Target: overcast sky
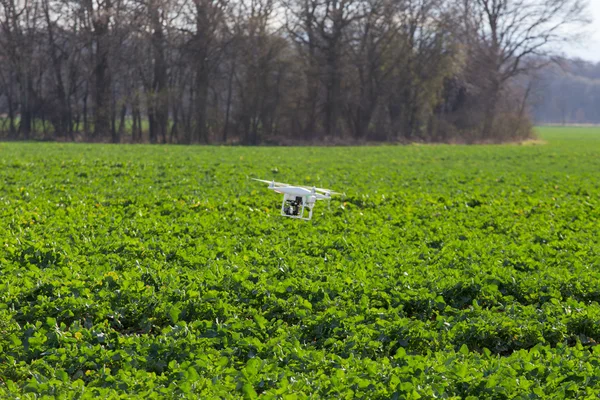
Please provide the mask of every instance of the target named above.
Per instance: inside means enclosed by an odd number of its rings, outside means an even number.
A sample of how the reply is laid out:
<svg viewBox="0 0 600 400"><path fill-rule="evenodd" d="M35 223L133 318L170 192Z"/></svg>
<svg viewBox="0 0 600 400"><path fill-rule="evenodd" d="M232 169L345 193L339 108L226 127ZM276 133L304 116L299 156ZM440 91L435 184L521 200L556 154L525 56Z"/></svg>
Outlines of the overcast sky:
<svg viewBox="0 0 600 400"><path fill-rule="evenodd" d="M596 62L600 62L600 0L589 0L589 9L592 22L586 29L587 34L583 37L581 41L564 48L566 55L573 57L579 57L583 59Z"/></svg>

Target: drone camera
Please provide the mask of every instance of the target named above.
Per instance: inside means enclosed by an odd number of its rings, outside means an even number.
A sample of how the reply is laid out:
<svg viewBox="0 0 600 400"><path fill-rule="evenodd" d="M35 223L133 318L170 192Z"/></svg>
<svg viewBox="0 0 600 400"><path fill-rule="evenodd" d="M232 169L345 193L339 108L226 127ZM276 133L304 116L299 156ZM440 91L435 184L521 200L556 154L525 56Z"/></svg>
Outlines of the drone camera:
<svg viewBox="0 0 600 400"><path fill-rule="evenodd" d="M300 197L301 198L296 197L295 199L285 199L285 204L283 208L285 214L289 216L298 216L300 212L300 207L302 203L302 198Z"/></svg>

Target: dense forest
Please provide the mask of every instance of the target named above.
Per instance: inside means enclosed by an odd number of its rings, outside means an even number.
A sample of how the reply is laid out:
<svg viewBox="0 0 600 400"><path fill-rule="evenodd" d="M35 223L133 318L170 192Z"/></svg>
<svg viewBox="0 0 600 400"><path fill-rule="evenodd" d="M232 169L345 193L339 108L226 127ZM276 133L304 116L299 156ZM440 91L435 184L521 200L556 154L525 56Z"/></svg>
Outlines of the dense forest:
<svg viewBox="0 0 600 400"><path fill-rule="evenodd" d="M0 138L7 140L56 140L166 143L269 143L393 141L440 141L481 142L514 140L530 135L529 103L541 90L542 74L551 73L549 45L570 39L563 34L585 23L585 0L0 0ZM575 118L558 99L555 108L563 121ZM552 119L537 106L536 116L545 120ZM563 91L558 80L551 89ZM576 91L578 85L569 81L569 87ZM576 73L572 80L584 79Z"/></svg>

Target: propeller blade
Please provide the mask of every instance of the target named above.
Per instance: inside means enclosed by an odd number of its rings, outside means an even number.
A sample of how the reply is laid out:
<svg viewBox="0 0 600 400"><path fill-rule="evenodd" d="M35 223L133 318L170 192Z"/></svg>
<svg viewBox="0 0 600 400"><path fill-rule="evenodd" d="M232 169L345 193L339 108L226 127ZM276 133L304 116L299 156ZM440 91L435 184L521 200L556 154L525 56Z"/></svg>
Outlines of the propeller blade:
<svg viewBox="0 0 600 400"><path fill-rule="evenodd" d="M311 186L298 186L308 189L313 189L318 192L320 192L332 194L341 194L340 192L336 192L332 190L320 188L318 188Z"/></svg>
<svg viewBox="0 0 600 400"><path fill-rule="evenodd" d="M257 181L269 184L273 184L279 186L291 186L291 185L284 183L272 181L260 179L254 178L250 178L252 179L256 181Z"/></svg>
<svg viewBox="0 0 600 400"><path fill-rule="evenodd" d="M305 186L297 185L297 187L299 187L306 188L311 190L313 189L316 191L321 192L328 193L332 195L339 195L343 193L338 192L323 188L319 188L311 186Z"/></svg>
<svg viewBox="0 0 600 400"><path fill-rule="evenodd" d="M291 185L286 183L272 181L255 178L250 178L253 179L253 180L269 184L272 184L278 186L290 187L289 186L304 188L318 192L327 193L325 194L334 195L341 195L342 193L323 188L319 188L312 186L295 185Z"/></svg>
<svg viewBox="0 0 600 400"><path fill-rule="evenodd" d="M256 181L267 183L271 183L271 181L263 180L264 179L250 178Z"/></svg>

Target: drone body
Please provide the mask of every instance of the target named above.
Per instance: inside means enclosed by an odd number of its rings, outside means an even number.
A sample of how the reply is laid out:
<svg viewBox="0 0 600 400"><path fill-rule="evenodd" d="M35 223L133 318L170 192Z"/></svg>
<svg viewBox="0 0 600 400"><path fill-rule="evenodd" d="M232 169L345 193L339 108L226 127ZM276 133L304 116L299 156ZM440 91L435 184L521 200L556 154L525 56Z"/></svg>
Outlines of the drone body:
<svg viewBox="0 0 600 400"><path fill-rule="evenodd" d="M310 220L312 217L313 208L317 200L330 199L332 194L337 194L339 193L325 189L313 187L299 186L295 186L283 183L252 178L255 180L269 184L268 188L276 192L284 195L281 207L281 216L305 220Z"/></svg>

